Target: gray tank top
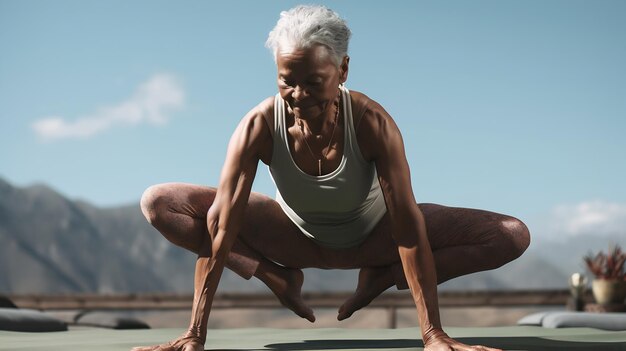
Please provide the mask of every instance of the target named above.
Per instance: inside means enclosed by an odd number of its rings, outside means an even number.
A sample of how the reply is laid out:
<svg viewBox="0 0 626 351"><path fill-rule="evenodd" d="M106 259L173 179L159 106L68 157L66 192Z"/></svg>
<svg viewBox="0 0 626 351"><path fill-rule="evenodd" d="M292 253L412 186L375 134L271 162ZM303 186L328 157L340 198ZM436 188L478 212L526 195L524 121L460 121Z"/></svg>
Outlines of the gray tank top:
<svg viewBox="0 0 626 351"><path fill-rule="evenodd" d="M304 172L297 166L290 153L285 120L286 104L278 93L275 98L274 114L273 153L269 170L272 178L277 188L276 199L285 213L302 232L320 245L332 248L345 248L357 246L365 240L374 227L387 211L384 198L378 181L374 163L369 163L365 161L358 147L353 121L350 95L348 89L341 87L342 110L344 125L344 153L337 169L327 175L313 176Z"/></svg>

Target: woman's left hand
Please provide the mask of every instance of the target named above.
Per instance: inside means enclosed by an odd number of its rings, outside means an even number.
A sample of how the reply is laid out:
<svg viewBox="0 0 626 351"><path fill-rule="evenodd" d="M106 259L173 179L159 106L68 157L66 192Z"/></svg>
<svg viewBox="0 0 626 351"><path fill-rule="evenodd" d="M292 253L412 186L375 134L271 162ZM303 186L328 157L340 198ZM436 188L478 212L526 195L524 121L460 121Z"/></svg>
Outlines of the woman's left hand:
<svg viewBox="0 0 626 351"><path fill-rule="evenodd" d="M189 332L184 335L178 338L166 343L159 345L140 347L134 347L131 351L204 351L204 344L199 338L195 336L190 332Z"/></svg>
<svg viewBox="0 0 626 351"><path fill-rule="evenodd" d="M434 336L430 338L425 346L424 350L427 351L503 351L503 350L479 345L473 346L467 345L453 339L446 335L447 334L442 333L441 335Z"/></svg>

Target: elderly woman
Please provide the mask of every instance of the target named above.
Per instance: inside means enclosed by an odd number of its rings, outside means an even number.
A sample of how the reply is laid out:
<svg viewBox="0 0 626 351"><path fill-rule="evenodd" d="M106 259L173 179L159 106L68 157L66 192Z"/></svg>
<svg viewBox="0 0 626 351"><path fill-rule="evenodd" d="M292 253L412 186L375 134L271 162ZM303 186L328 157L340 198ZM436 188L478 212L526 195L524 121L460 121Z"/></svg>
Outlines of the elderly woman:
<svg viewBox="0 0 626 351"><path fill-rule="evenodd" d="M325 269L361 269L356 293L339 308L338 320L346 319L392 285L409 289L416 305L425 350L484 350L489 348L465 345L448 337L442 329L438 309L437 284L462 275L498 267L520 256L529 244L529 232L523 223L512 217L485 211L415 203L402 137L394 121L381 105L362 93L348 90L344 85L348 77L349 59L347 52L350 30L336 13L322 6L299 6L283 13L266 43L274 55L277 67L278 94L263 101L242 119L230 141L218 188L172 183L150 187L142 196L141 209L151 224L173 243L198 254L195 275L194 301L189 329L183 336L166 344L133 350L203 350L212 300L225 265L246 279L255 276L266 284L286 307L312 322L316 319L300 295L303 279L302 268L313 267ZM250 192L259 161L267 164L277 188L276 199Z"/></svg>

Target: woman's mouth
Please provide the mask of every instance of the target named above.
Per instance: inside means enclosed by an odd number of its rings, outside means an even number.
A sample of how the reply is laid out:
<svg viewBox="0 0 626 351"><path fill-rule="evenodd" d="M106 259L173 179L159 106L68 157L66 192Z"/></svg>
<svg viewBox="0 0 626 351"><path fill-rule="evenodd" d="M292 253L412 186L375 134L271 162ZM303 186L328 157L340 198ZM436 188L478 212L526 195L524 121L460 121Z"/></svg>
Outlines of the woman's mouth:
<svg viewBox="0 0 626 351"><path fill-rule="evenodd" d="M297 104L293 104L293 108L296 109L306 109L316 105L312 104L305 104L299 103Z"/></svg>
<svg viewBox="0 0 626 351"><path fill-rule="evenodd" d="M298 103L290 104L290 110L295 113L297 117L301 118L314 117L319 115L323 113L327 105L323 103L303 103L302 102Z"/></svg>

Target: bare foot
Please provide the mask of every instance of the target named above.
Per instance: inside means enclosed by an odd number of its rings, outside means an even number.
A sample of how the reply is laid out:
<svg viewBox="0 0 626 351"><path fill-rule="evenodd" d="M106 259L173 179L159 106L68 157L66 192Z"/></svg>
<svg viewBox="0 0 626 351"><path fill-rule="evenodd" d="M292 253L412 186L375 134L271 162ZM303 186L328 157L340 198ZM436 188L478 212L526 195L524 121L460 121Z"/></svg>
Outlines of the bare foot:
<svg viewBox="0 0 626 351"><path fill-rule="evenodd" d="M304 280L304 273L299 269L294 269L276 266L269 271L264 272L259 278L273 291L283 306L287 307L299 316L313 322L315 321L315 317L311 308L307 306L301 296L301 290Z"/></svg>
<svg viewBox="0 0 626 351"><path fill-rule="evenodd" d="M367 267L360 269L357 288L354 294L339 308L337 319L340 321L348 318L356 311L366 306L375 298L390 287L396 284L390 267L386 266L384 267Z"/></svg>
<svg viewBox="0 0 626 351"><path fill-rule="evenodd" d="M166 343L159 345L140 347L135 347L130 350L133 351L204 351L204 347L198 338L187 336L183 336L181 337Z"/></svg>

